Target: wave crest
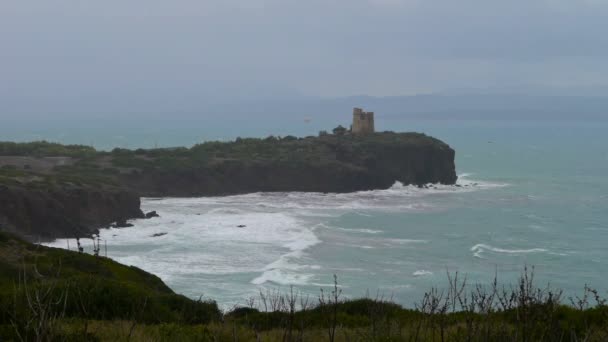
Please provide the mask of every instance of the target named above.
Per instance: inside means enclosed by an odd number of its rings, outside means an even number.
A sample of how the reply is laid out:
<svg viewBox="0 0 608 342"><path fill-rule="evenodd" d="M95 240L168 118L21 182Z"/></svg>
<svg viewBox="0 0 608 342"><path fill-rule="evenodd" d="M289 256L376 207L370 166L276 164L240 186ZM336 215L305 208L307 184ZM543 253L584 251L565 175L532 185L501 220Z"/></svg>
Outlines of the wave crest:
<svg viewBox="0 0 608 342"><path fill-rule="evenodd" d="M473 252L475 257L479 258L483 258L482 255L483 252L488 251L496 253L511 254L515 255L518 254L539 253L543 253L550 252L546 249L541 248L521 249L510 249L500 248L485 244L477 244L470 248L471 252Z"/></svg>

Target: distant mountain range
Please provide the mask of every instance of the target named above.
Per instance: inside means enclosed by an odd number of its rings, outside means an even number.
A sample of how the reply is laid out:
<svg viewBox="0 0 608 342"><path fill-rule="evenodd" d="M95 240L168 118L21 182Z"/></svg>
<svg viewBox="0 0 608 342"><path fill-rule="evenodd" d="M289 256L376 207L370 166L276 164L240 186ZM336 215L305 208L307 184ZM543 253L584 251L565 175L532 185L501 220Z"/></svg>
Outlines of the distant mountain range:
<svg viewBox="0 0 608 342"><path fill-rule="evenodd" d="M177 119L199 119L212 120L216 118L249 119L253 116L263 119L278 118L285 118L320 120L343 118L351 112L353 107L360 107L376 112L377 117L388 118L399 117L417 119L455 120L464 119L489 120L608 120L608 96L593 95L544 95L537 92L533 95L514 93L494 93L490 91L484 93L453 93L406 96L375 97L371 96L357 96L329 98L299 96L279 97L266 97L262 99L243 99L236 95L233 99L210 100L202 98L179 101L174 98L148 100L137 99L115 103L106 103L98 99L91 104L77 103L36 108L14 107L0 104L0 117L4 119L28 120L32 118L73 119L123 119L127 117L135 120L164 118Z"/></svg>
<svg viewBox="0 0 608 342"><path fill-rule="evenodd" d="M344 118L344 115L350 113L353 107L362 107L376 113L377 117L388 118L403 118L441 120L475 119L480 120L608 120L608 96L567 96L504 94L463 94L453 95L432 94L428 95L380 97L364 96L357 96L337 98L293 98L286 100L275 100L236 102L211 106L208 111L237 116L254 114L261 117L290 116L315 119Z"/></svg>

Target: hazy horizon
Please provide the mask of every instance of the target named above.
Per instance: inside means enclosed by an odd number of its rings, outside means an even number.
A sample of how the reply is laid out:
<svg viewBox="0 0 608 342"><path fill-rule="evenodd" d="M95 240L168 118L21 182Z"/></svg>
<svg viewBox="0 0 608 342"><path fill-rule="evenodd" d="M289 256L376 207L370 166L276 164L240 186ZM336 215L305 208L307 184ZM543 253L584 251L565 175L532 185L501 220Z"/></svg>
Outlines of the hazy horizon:
<svg viewBox="0 0 608 342"><path fill-rule="evenodd" d="M69 117L122 116L136 113L170 115L190 111L211 117L218 113L208 108L235 103L323 100L363 95L377 97L423 94L502 93L549 95L608 96L608 8L608 2L596 0L567 1L563 0L510 1L504 2L474 0L454 1L383 0L291 1L266 0L194 1L130 1L78 2L70 0L59 0L51 2L7 1L0 4L0 117L10 119L61 115Z"/></svg>

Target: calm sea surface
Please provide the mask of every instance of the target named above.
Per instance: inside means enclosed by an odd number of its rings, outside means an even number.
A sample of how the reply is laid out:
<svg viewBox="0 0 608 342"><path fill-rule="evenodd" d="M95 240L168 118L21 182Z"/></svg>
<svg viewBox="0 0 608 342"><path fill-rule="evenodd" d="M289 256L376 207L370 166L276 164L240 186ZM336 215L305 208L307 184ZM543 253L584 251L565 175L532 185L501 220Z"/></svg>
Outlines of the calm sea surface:
<svg viewBox="0 0 608 342"><path fill-rule="evenodd" d="M225 306L243 301L263 288L286 288L292 284L302 291L313 294L332 282L332 275L337 274L345 295L354 297L379 291L410 307L432 286L445 287L447 270L467 274L469 281L488 283L497 271L500 282L512 283L526 265L534 266L537 282L565 289L567 295L578 294L586 283L603 291L608 290L608 123L464 121L457 122L378 120L379 129L424 132L444 140L457 151L457 167L462 187L439 186L434 189L422 190L398 184L387 190L342 194L288 193L259 193L240 196L182 199L144 199L142 209L159 211L160 218L136 221L134 228L102 231L102 236L107 242L109 256L123 263L138 266L159 276L176 291L194 297L209 296ZM60 124L35 131L13 126L0 132L2 140L30 140L43 138L62 142L95 144L98 148L191 145L204 139L232 139L238 136L261 136L269 134L312 135L322 127L333 127L328 123L306 124L295 120L262 127L261 123L225 122L209 125L202 122L164 123L150 122L138 128L83 123L70 128ZM52 246L67 247L67 241L55 241ZM167 233L160 237L151 237L158 233Z"/></svg>

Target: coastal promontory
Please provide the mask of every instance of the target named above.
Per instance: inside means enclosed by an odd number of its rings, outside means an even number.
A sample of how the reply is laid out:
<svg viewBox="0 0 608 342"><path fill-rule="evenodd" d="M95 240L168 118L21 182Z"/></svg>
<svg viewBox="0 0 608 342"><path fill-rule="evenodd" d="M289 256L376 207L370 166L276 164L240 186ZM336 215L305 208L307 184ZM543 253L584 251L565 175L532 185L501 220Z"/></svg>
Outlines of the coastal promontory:
<svg viewBox="0 0 608 342"><path fill-rule="evenodd" d="M363 135L331 134L301 138L293 137L241 138L228 142L207 142L190 147L127 150L118 148L111 151L98 151L91 147L76 145L63 145L45 142L21 143L0 143L0 230L15 232L30 239L50 239L64 237L87 236L102 227L129 219L144 217L140 207L140 197L185 197L231 195L255 192L348 192L390 188L395 182L417 185L432 183L454 184L457 179L454 160L456 152L442 141L423 134L383 132Z"/></svg>

